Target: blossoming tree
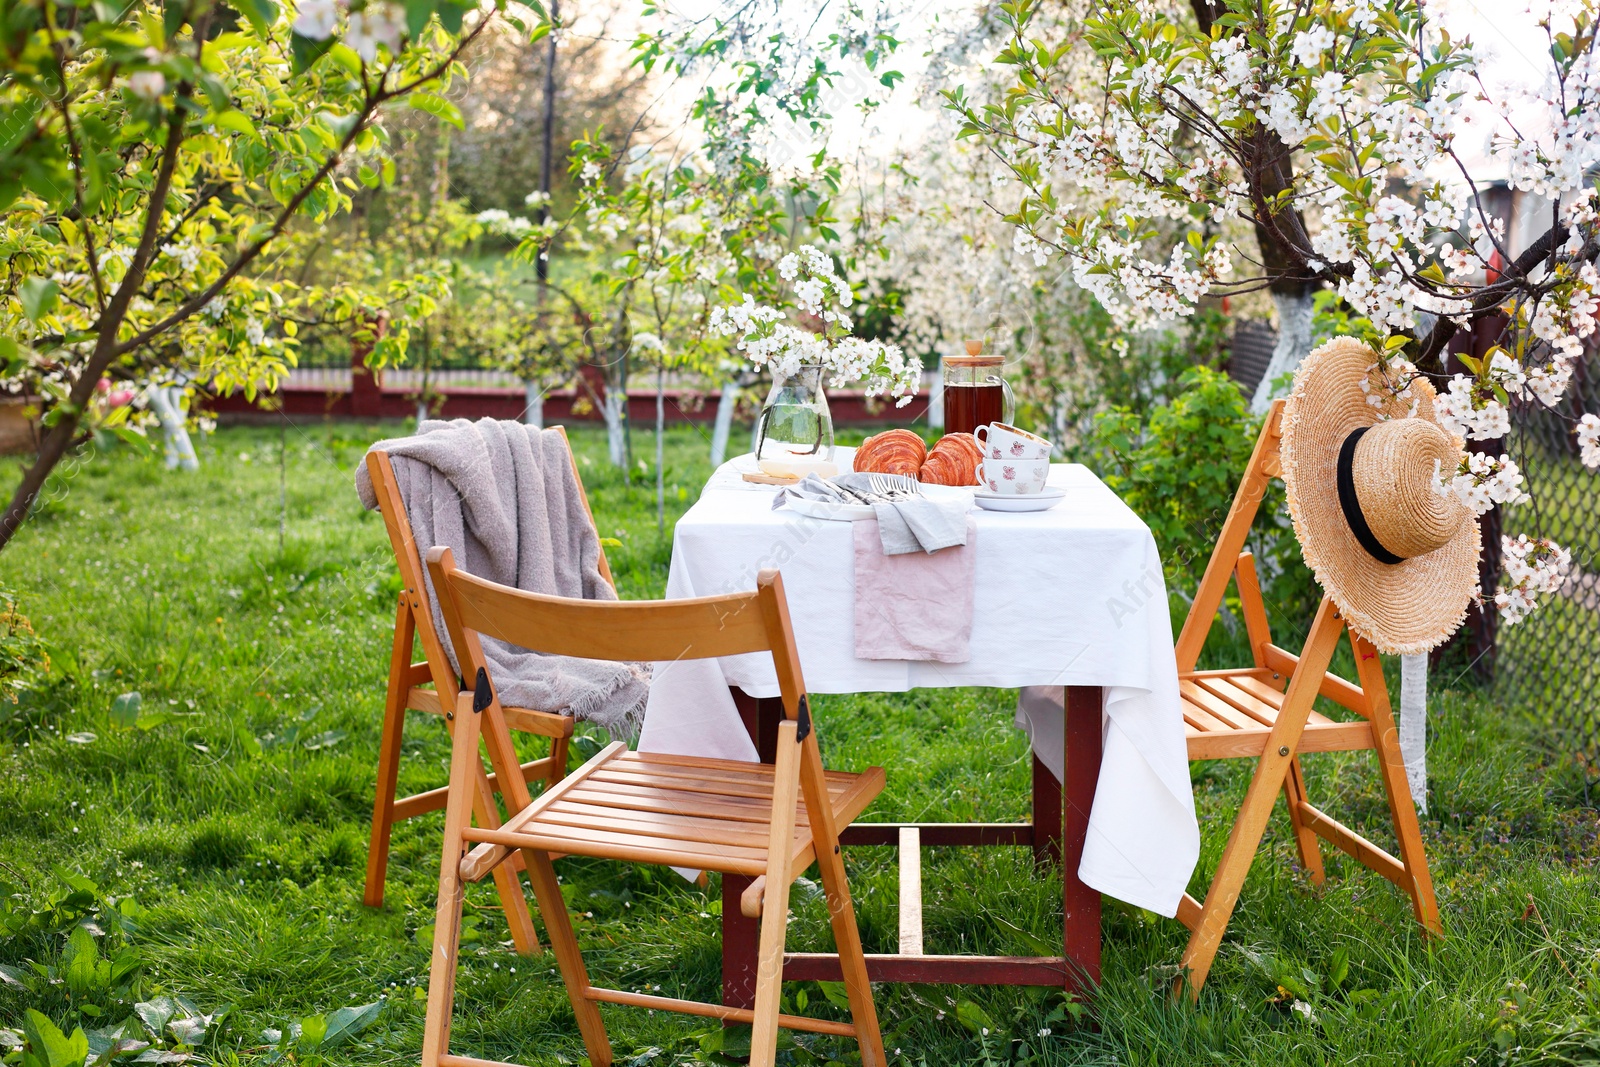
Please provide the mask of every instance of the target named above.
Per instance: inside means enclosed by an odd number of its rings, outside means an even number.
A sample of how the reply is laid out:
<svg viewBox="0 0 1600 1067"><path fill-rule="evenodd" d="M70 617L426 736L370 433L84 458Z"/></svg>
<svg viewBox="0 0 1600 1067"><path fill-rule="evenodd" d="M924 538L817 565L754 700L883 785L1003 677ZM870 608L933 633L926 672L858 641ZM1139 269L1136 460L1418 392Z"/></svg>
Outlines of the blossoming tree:
<svg viewBox="0 0 1600 1067"><path fill-rule="evenodd" d="M1600 158L1600 79L1595 0L1536 0L1534 15L1549 40L1551 75L1541 90L1491 90L1479 74L1472 47L1420 0L1191 0L1112 0L1087 6L1048 33L1036 33L1038 0L1018 0L1000 8L1011 35L997 58L1015 71L1015 82L1000 98L974 103L959 88L946 94L969 136L983 137L1014 175L1016 242L1042 263L1064 255L1079 283L1128 327L1155 325L1189 315L1200 297L1269 289L1279 304L1283 338L1258 400L1309 348L1310 294L1332 286L1364 323L1389 389L1402 395L1418 372L1439 380L1445 424L1470 441L1501 440L1509 430L1508 401L1522 396L1554 408L1569 386L1574 361L1596 324L1600 242L1594 193L1584 175ZM1503 221L1489 215L1466 161L1474 136L1508 160L1512 186L1548 198L1552 224L1520 254L1509 254ZM1525 615L1537 593L1558 589L1570 557L1549 541L1506 542L1507 571L1495 598L1508 620ZM1523 499L1520 474L1508 456L1474 454L1439 480L1477 511ZM1456 332L1503 314L1507 327L1487 356L1461 359L1467 372L1447 376L1444 355ZM1585 464L1600 465L1600 419L1589 413L1573 426Z"/></svg>
<svg viewBox="0 0 1600 1067"><path fill-rule="evenodd" d="M294 11L273 0L137 0L129 5L70 4L53 0L21 0L8 6L0 43L7 76L0 81L0 237L9 267L0 283L0 383L40 396L45 438L0 519L0 548L10 541L55 465L98 420L115 418L101 398L106 377L160 384L182 373L210 380L218 388L271 388L287 367L294 326L273 329L284 291L256 269L299 217L320 223L348 206L352 189L393 180L379 111L398 101L451 118L455 109L436 91L461 71L459 55L497 13L455 0L350 0L306 0Z"/></svg>

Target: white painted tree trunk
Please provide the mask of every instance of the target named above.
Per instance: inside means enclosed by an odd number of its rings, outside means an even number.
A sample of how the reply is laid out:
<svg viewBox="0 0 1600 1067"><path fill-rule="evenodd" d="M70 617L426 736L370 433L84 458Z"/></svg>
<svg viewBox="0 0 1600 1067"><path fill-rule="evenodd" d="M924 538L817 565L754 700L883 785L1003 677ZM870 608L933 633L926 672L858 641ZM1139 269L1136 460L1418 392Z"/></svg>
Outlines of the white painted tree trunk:
<svg viewBox="0 0 1600 1067"><path fill-rule="evenodd" d="M1311 292L1301 296L1274 293L1273 298L1277 309L1279 322L1277 343L1267 369L1256 389L1251 405L1252 411L1259 415L1267 411L1273 398L1273 387L1275 380L1284 374L1296 370L1311 348L1311 331L1315 296Z"/></svg>
<svg viewBox="0 0 1600 1067"><path fill-rule="evenodd" d="M198 470L198 460L181 411L181 401L182 391L178 386L152 388L148 394L151 407L155 412L165 433L165 462L168 469Z"/></svg>
<svg viewBox="0 0 1600 1067"><path fill-rule="evenodd" d="M939 372L932 375L928 383L929 399L927 419L930 429L943 429L945 425L944 410L944 390L943 373Z"/></svg>
<svg viewBox="0 0 1600 1067"><path fill-rule="evenodd" d="M626 396L615 390L607 390L601 410L607 433L609 459L616 467L625 467L627 462L624 418Z"/></svg>
<svg viewBox="0 0 1600 1067"><path fill-rule="evenodd" d="M416 404L416 421L419 427L425 421L429 418L429 410L427 400L423 397L419 397Z"/></svg>
<svg viewBox="0 0 1600 1067"><path fill-rule="evenodd" d="M710 447L710 461L713 467L720 466L725 460L733 416L736 408L740 387L737 380L731 380L724 383L722 387Z"/></svg>
<svg viewBox="0 0 1600 1067"><path fill-rule="evenodd" d="M523 421L526 425L542 429L544 428L544 391L535 380L530 379L525 382L525 405Z"/></svg>
<svg viewBox="0 0 1600 1067"><path fill-rule="evenodd" d="M1414 801L1422 812L1427 812L1426 783L1426 716L1428 655L1422 654L1401 656L1401 680L1399 742L1410 790Z"/></svg>

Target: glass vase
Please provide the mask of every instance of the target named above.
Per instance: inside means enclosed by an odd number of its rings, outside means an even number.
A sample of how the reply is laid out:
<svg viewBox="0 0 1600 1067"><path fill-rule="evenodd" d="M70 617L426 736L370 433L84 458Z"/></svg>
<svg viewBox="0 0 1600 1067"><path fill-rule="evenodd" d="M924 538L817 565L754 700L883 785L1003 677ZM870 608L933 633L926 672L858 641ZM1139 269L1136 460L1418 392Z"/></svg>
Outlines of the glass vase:
<svg viewBox="0 0 1600 1067"><path fill-rule="evenodd" d="M776 377L755 425L752 450L762 471L777 476L817 473L827 476L838 472L834 462L834 431L825 391L822 385L822 368L817 365L804 365L793 375Z"/></svg>

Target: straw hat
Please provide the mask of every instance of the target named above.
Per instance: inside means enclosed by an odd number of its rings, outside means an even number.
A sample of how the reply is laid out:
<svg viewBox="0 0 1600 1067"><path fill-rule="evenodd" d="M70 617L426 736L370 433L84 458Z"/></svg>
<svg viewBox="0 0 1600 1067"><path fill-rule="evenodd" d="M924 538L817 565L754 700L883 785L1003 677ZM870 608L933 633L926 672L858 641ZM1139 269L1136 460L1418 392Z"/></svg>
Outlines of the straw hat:
<svg viewBox="0 0 1600 1067"><path fill-rule="evenodd" d="M1464 444L1434 421L1432 385L1418 375L1397 398L1381 385L1374 353L1367 344L1345 336L1328 341L1305 359L1297 373L1281 424L1281 463L1290 513L1305 560L1348 624L1387 654L1418 654L1439 645L1459 627L1478 588L1479 529L1475 517L1457 498L1434 491L1436 471L1454 472Z"/></svg>

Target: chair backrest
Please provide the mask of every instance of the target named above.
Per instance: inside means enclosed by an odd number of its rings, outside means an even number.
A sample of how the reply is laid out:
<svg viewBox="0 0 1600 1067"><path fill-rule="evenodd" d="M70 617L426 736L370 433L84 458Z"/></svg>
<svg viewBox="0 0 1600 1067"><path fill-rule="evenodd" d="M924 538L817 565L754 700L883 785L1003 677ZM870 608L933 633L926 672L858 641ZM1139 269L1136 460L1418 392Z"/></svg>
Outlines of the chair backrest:
<svg viewBox="0 0 1600 1067"><path fill-rule="evenodd" d="M388 453L373 451L366 456L370 479L391 543L404 588L404 596L411 610L435 686L444 701L454 701L457 687L428 606L422 559L409 522L405 504ZM593 515L570 444L562 427L554 427L566 443L580 499L593 526ZM598 567L603 578L615 588L615 584L603 546L599 548Z"/></svg>
<svg viewBox="0 0 1600 1067"><path fill-rule="evenodd" d="M464 674L484 665L480 634L535 652L603 660L666 662L764 652L772 654L788 717L795 718L804 686L781 578L776 570L762 571L754 592L667 601L603 602L534 594L494 583L456 568L451 550L441 546L429 550L427 561Z"/></svg>

